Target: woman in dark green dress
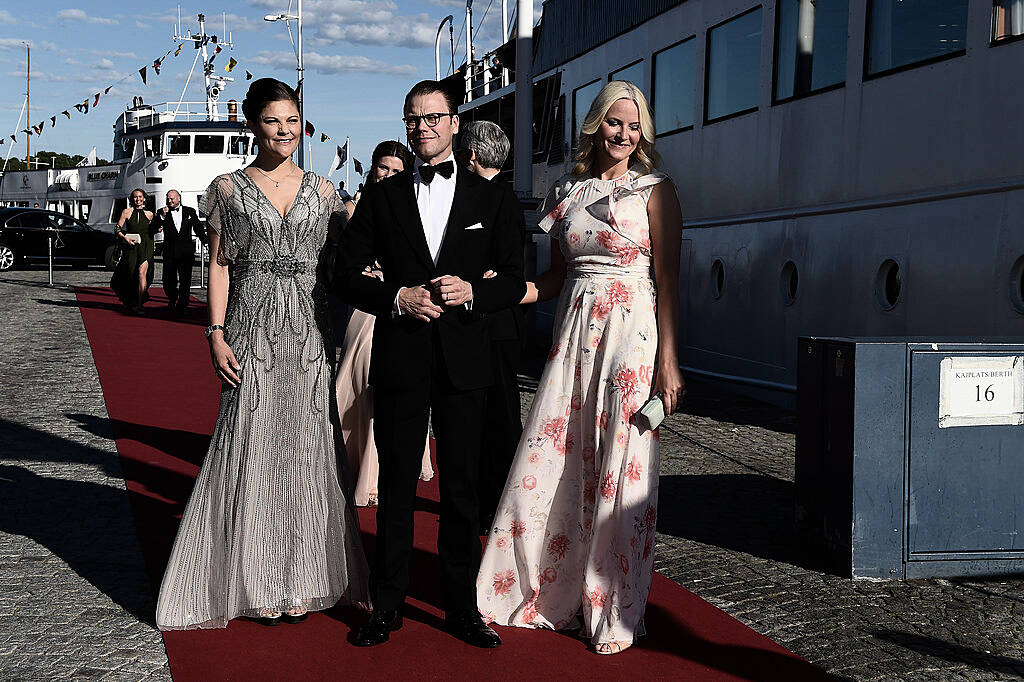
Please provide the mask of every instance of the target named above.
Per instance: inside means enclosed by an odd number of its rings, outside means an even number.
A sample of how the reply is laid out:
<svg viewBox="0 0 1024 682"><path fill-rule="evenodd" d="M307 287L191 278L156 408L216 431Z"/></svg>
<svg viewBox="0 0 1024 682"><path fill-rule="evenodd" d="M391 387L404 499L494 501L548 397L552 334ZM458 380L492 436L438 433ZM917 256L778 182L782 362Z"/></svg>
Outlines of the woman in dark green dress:
<svg viewBox="0 0 1024 682"><path fill-rule="evenodd" d="M118 239L122 241L123 254L111 282L112 287L124 305L134 314L142 314L142 304L149 298L147 291L153 279L154 235L151 225L154 213L145 209L147 196L143 189L134 189L129 198L130 207L122 212L115 230ZM136 243L129 239L128 234L139 235L140 241Z"/></svg>

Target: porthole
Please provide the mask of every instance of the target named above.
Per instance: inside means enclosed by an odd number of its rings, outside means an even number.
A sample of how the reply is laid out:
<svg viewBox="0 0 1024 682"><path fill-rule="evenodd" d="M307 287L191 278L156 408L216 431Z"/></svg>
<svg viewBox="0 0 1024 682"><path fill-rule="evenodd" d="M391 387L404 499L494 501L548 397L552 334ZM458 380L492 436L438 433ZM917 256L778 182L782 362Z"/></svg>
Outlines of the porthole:
<svg viewBox="0 0 1024 682"><path fill-rule="evenodd" d="M711 268L711 280L712 296L716 299L720 298L724 290L725 274L725 269L724 264L721 259L715 259Z"/></svg>
<svg viewBox="0 0 1024 682"><path fill-rule="evenodd" d="M795 301L797 294L799 282L799 277L796 264L792 260L788 260L784 265L781 271L780 278L780 291L785 305L792 305Z"/></svg>
<svg viewBox="0 0 1024 682"><path fill-rule="evenodd" d="M899 301L902 290L902 276L899 264L894 259L886 259L880 266L876 276L875 285L876 298L883 310L892 310Z"/></svg>
<svg viewBox="0 0 1024 682"><path fill-rule="evenodd" d="M1024 314L1024 256L1020 256L1012 267L1010 277L1009 288L1010 302L1014 309L1019 313Z"/></svg>

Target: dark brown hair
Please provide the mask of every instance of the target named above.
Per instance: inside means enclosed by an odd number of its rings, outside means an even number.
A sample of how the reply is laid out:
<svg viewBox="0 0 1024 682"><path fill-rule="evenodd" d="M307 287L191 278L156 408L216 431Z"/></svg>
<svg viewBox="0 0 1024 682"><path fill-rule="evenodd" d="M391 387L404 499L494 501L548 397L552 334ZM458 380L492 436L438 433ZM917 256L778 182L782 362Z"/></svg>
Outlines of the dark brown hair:
<svg viewBox="0 0 1024 682"><path fill-rule="evenodd" d="M300 105L298 97L294 89L284 82L271 78L260 78L251 84L242 103L242 112L247 121L255 121L263 110L269 103L277 101L292 101L298 110Z"/></svg>
<svg viewBox="0 0 1024 682"><path fill-rule="evenodd" d="M423 80L413 86L406 96L404 102L404 111L409 109L412 98L414 97L438 93L442 94L446 102L448 113L456 114L457 113L452 94L442 82L433 80Z"/></svg>
<svg viewBox="0 0 1024 682"><path fill-rule="evenodd" d="M366 182L371 183L376 182L374 170L380 160L384 157L390 156L400 159L403 163L404 170L409 170L413 164L413 158L411 153L406 146L397 141L391 140L380 142L373 150L370 169Z"/></svg>

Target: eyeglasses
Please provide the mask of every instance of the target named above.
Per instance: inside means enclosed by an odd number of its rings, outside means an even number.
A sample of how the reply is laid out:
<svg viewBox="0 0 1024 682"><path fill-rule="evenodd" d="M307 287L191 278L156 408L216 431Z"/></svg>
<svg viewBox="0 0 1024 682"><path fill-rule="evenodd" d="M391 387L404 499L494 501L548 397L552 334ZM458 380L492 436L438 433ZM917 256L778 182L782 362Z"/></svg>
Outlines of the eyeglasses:
<svg viewBox="0 0 1024 682"><path fill-rule="evenodd" d="M446 116L453 116L457 114L445 112L446 113L430 113L419 116L409 116L403 117L406 129L411 131L418 127L418 125L421 120L425 122L427 126L432 128L438 125L442 118Z"/></svg>

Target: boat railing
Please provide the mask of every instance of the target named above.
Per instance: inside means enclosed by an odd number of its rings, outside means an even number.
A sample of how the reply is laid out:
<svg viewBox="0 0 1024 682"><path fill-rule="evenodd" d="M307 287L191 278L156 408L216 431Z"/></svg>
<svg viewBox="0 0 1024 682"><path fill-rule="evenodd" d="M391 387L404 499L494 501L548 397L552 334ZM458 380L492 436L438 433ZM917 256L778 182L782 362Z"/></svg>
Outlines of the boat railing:
<svg viewBox="0 0 1024 682"><path fill-rule="evenodd" d="M144 128L161 123L185 121L241 121L240 114L240 103L232 100L224 103L219 103L212 112L208 112L206 101L198 102L167 102L126 109L124 118L126 128ZM129 116L134 112L134 117Z"/></svg>
<svg viewBox="0 0 1024 682"><path fill-rule="evenodd" d="M465 75L466 97L464 101L468 102L488 95L493 91L503 88L513 83L515 79L514 71L505 67L502 60L507 51L507 46L504 45L484 54L482 58L471 62L470 67Z"/></svg>

